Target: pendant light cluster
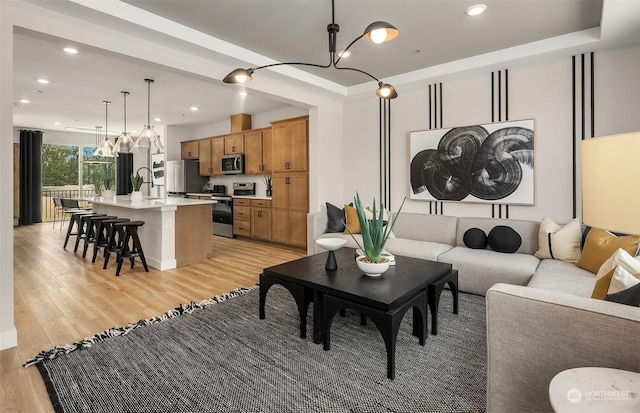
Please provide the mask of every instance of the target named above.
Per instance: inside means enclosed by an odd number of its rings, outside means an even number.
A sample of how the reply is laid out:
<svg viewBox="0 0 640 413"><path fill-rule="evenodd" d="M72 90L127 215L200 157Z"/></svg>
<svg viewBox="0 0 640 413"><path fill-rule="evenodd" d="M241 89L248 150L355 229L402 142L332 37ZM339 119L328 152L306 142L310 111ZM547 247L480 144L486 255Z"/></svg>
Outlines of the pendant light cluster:
<svg viewBox="0 0 640 413"><path fill-rule="evenodd" d="M100 143L99 135L97 138L97 148L94 153L94 157L117 157L119 153L129 153L132 149L137 151L141 148L145 149L150 147L151 143L157 148L158 152L164 150L163 144L150 123L150 84L154 82L152 79L145 79L148 85L148 114L147 123L144 127L142 132L136 141L133 139L127 130L126 118L127 116L126 99L129 92L124 90L120 92L123 96L124 118L124 130L116 140L114 145L108 136L107 121L107 105L112 102L106 101L102 101L105 105L105 135L104 140Z"/></svg>
<svg viewBox="0 0 640 413"><path fill-rule="evenodd" d="M330 61L325 65L310 63L296 62L276 63L247 69L239 68L234 70L222 80L226 83L245 83L251 80L254 71L265 68L283 65L292 65L309 66L323 68L328 68L332 66L337 69L356 71L368 76L378 83L378 87L375 94L382 99L393 99L399 96L392 85L384 83L372 75L360 69L344 67L338 67L341 58L346 55L350 47L362 38L373 43L377 44L389 41L395 39L399 34L399 30L389 23L382 21L377 21L368 25L362 34L354 40L340 53L336 53L337 34L339 30L339 25L335 23L335 9L334 0L331 1L332 15L332 22L328 24Z"/></svg>

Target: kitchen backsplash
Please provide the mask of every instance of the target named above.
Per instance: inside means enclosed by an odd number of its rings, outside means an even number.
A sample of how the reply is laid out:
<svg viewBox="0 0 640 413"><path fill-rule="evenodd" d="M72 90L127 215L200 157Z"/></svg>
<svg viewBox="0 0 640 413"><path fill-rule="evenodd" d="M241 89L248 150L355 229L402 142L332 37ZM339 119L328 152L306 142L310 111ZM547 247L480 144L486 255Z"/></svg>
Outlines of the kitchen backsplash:
<svg viewBox="0 0 640 413"><path fill-rule="evenodd" d="M256 196L261 197L266 197L266 189L264 181L262 175L234 175L232 176L216 176L210 178L210 185L226 185L227 192L230 193L233 191L233 182L245 182L250 183L255 182L256 192Z"/></svg>

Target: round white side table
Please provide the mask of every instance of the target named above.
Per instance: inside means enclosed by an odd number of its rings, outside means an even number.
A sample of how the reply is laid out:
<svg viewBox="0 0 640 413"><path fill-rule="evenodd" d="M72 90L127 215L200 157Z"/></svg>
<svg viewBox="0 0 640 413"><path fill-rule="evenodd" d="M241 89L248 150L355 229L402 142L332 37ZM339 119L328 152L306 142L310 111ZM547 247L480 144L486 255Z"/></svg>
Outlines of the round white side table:
<svg viewBox="0 0 640 413"><path fill-rule="evenodd" d="M640 373L608 368L590 367L585 367L566 370L559 373L552 379L549 388L549 395L551 404L555 413L636 413L640 412Z"/></svg>

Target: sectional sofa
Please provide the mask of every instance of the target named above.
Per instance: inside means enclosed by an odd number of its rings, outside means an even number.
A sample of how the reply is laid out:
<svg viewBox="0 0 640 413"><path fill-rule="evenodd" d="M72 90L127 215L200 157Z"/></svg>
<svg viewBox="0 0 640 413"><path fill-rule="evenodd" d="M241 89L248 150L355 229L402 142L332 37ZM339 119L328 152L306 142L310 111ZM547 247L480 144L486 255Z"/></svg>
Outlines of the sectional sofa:
<svg viewBox="0 0 640 413"><path fill-rule="evenodd" d="M548 392L549 381L558 373L569 368L595 366L640 371L640 308L590 298L595 284L595 275L570 263L554 259L540 259L534 255L538 248L539 222L507 219L469 218L409 213L400 213L393 229L394 238L388 240L386 249L393 254L402 255L450 263L458 270L460 291L487 296L488 381L487 386L487 411L491 413L534 412L552 412ZM471 228L478 228L487 233L497 225L510 226L521 236L522 243L515 253L501 253L488 249L472 249L465 246L464 233ZM314 242L319 238L337 237L346 239L348 247L357 247L350 235L341 233L326 233L328 219L326 211L308 213L307 219L308 255L325 251Z"/></svg>

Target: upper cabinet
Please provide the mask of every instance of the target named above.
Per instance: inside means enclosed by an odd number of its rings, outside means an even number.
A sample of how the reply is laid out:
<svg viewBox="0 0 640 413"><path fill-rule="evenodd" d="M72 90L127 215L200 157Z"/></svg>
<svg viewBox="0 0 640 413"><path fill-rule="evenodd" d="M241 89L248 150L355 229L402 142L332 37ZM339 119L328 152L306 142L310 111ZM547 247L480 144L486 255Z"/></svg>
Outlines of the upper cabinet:
<svg viewBox="0 0 640 413"><path fill-rule="evenodd" d="M260 174L266 172L271 172L271 128L264 129L254 130L244 133L245 165L245 174Z"/></svg>
<svg viewBox="0 0 640 413"><path fill-rule="evenodd" d="M224 143L225 145L224 137L217 137L215 138L209 138L198 141L199 143L199 174L205 176L222 175L221 164L221 158L224 153Z"/></svg>
<svg viewBox="0 0 640 413"><path fill-rule="evenodd" d="M208 176L212 175L212 153L211 149L212 145L212 139L205 139L199 141L199 160L200 158L199 167L199 174L203 176Z"/></svg>
<svg viewBox="0 0 640 413"><path fill-rule="evenodd" d="M195 159L199 159L199 141L196 140L192 141L187 141L181 142L181 160Z"/></svg>
<svg viewBox="0 0 640 413"><path fill-rule="evenodd" d="M229 135L224 137L224 155L237 154L244 153L245 149L244 134L240 133L238 134Z"/></svg>
<svg viewBox="0 0 640 413"><path fill-rule="evenodd" d="M272 122L272 154L273 172L304 171L308 171L308 116L276 122Z"/></svg>

